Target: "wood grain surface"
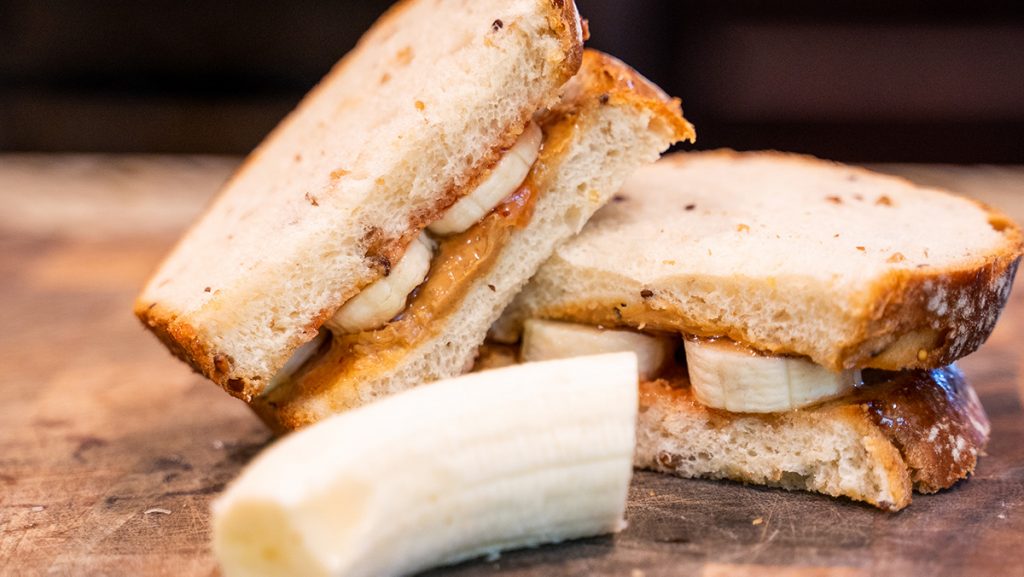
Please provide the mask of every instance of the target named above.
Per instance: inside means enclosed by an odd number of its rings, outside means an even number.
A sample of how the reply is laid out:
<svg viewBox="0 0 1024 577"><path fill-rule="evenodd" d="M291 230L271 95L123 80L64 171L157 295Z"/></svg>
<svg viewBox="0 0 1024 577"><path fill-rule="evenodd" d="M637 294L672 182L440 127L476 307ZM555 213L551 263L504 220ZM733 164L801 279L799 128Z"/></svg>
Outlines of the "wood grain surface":
<svg viewBox="0 0 1024 577"><path fill-rule="evenodd" d="M270 439L269 433L244 406L173 359L131 316L131 302L145 277L238 161L232 158L184 157L0 156L0 423L0 575L218 575L208 544L209 502ZM631 489L627 530L619 535L506 554L492 562L479 561L435 571L433 575L759 576L794 577L888 575L1024 575L1024 430L1021 341L1024 336L1024 296L1017 290L987 346L961 363L985 404L993 423L992 440L974 478L936 496L916 496L910 508L896 515L818 495L638 473ZM1024 168L905 166L874 167L979 197L1024 222Z"/></svg>

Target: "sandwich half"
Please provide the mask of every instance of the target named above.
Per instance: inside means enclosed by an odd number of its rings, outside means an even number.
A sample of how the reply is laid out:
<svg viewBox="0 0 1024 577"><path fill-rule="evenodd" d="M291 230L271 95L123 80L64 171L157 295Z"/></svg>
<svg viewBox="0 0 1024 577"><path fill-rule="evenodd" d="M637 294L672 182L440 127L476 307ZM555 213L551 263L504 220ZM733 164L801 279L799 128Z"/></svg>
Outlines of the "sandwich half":
<svg viewBox="0 0 1024 577"><path fill-rule="evenodd" d="M481 364L501 364L516 355L526 361L615 350L636 350L641 360L641 399L636 466L688 477L721 478L848 497L894 511L910 504L912 491L935 492L970 474L988 439L989 424L977 396L952 362L976 350L990 334L1007 299L1022 250L1021 231L1004 215L966 199L860 169L797 155L720 151L673 155L638 171L578 237L559 248L491 330L492 343L518 343L515 354L496 345L484 347Z"/></svg>
<svg viewBox="0 0 1024 577"><path fill-rule="evenodd" d="M694 135L675 101L614 58L582 49L584 28L572 2L549 0L455 1L406 0L393 7L250 156L155 273L135 302L136 315L176 354L233 395L248 401L272 427L289 430L395 391L464 371L493 320L556 245L576 232L637 165L654 160L669 144Z"/></svg>

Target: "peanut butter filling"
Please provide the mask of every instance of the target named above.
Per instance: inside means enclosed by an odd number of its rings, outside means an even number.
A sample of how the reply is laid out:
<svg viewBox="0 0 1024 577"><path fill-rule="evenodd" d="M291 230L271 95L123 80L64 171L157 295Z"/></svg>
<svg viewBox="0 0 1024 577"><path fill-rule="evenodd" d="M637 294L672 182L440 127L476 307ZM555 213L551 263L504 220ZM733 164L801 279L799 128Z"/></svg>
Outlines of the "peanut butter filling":
<svg viewBox="0 0 1024 577"><path fill-rule="evenodd" d="M267 401L271 406L289 396L315 392L332 386L342 374L347 378L393 365L404 352L434 336L442 325L441 320L458 306L475 280L491 268L513 232L529 224L538 195L533 171L524 183L478 223L462 233L444 239L440 242L426 279L410 296L405 310L385 326L375 330L337 336L286 383L268 394Z"/></svg>

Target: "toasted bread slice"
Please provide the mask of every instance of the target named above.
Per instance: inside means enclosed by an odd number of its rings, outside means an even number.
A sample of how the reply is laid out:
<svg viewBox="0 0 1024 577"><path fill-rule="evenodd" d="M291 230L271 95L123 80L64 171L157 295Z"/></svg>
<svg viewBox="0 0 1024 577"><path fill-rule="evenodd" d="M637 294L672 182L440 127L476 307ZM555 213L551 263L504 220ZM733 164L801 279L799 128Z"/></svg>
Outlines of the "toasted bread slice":
<svg viewBox="0 0 1024 577"><path fill-rule="evenodd" d="M582 56L582 26L573 3L559 0L404 0L385 14L353 49L247 159L209 208L157 270L134 304L137 316L179 356L234 395L247 399L260 392L294 349L314 336L319 326L360 289L383 275L402 255L416 233L460 198L517 138L536 111L557 101L560 87L577 72Z"/></svg>
<svg viewBox="0 0 1024 577"><path fill-rule="evenodd" d="M696 401L684 378L672 381L662 380L642 384L636 466L687 477L717 478L843 496L889 510L900 510L911 502L912 490L929 493L948 487L971 473L988 439L989 423L976 395L954 366L941 369L877 374L856 393L816 407L770 415L737 414L707 408Z"/></svg>
<svg viewBox="0 0 1024 577"><path fill-rule="evenodd" d="M483 251L459 256L457 247L478 242L475 228L442 244L427 280L407 306L407 312L381 330L337 338L288 383L253 401L253 407L275 430L295 429L326 416L426 382L468 371L490 325L554 249L581 229L591 215L609 200L629 174L641 164L654 161L674 141L693 138L693 128L683 119L678 103L627 66L612 57L587 50L580 73L567 84L563 100L537 120L546 134L540 155L523 188L532 191L532 215L509 230L499 251L490 253L491 241L480 244ZM459 261L483 263L453 289L447 281L461 273L461 264L452 275L445 262ZM488 219L514 218L519 206L506 213L497 209ZM435 310L441 301L448 301L445 310Z"/></svg>
<svg viewBox="0 0 1024 577"><path fill-rule="evenodd" d="M557 250L491 332L498 341L515 341L522 319L532 317L732 338L769 353L803 355L833 370L868 367L892 370L941 367L977 349L989 335L1008 296L1022 250L1021 230L1004 215L970 200L857 168L792 154L719 152L675 154L637 172L610 205L598 213L581 235Z"/></svg>

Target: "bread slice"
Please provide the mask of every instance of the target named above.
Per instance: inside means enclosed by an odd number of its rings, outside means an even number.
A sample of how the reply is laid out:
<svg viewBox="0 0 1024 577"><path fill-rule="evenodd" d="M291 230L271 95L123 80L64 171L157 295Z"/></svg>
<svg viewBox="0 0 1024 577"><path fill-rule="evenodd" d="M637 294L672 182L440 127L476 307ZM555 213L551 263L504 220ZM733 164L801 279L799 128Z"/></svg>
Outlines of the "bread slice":
<svg viewBox="0 0 1024 577"><path fill-rule="evenodd" d="M975 350L989 335L1008 296L1022 250L1021 230L1002 214L970 200L857 168L792 154L719 152L675 154L635 173L610 205L597 214L581 235L557 250L491 332L497 341L515 341L522 319L532 317L733 338L765 352L806 356L831 369L870 367L892 370L941 367Z"/></svg>
<svg viewBox="0 0 1024 577"><path fill-rule="evenodd" d="M258 394L295 348L312 338L323 321L351 296L379 277L400 258L414 235L466 192L517 137L536 110L556 102L559 88L578 71L582 53L582 26L573 3L560 0L404 0L387 12L351 51L245 161L207 211L160 266L135 302L135 313L176 354L236 396L246 399Z"/></svg>
<svg viewBox="0 0 1024 577"><path fill-rule="evenodd" d="M900 510L911 502L912 490L929 493L948 487L971 473L988 439L989 423L976 395L955 367L940 369L875 374L871 382L855 394L816 407L771 415L738 414L710 409L695 401L685 378L672 381L662 380L642 384L635 466L686 477L705 477L810 491L866 502L883 509Z"/></svg>
<svg viewBox="0 0 1024 577"><path fill-rule="evenodd" d="M580 73L568 83L560 103L540 119L545 135L543 148L526 184L538 194L531 219L513 232L491 265L472 278L454 310L435 319L429 327L416 327L414 338L407 331L383 329L368 336L357 336L359 344L348 347L342 339L286 385L252 401L254 409L276 430L299 428L332 413L355 407L424 382L456 375L469 369L490 325L555 248L581 229L590 216L616 192L628 175L641 164L651 162L672 143L693 136L692 128L682 117L678 104L626 65L609 56L587 50ZM415 296L408 308L420 306ZM391 324L401 327L401 320Z"/></svg>

